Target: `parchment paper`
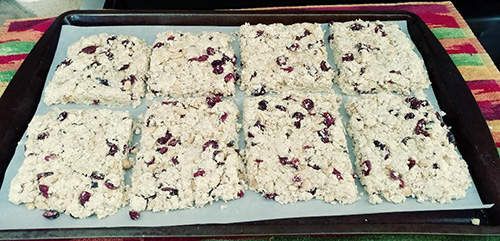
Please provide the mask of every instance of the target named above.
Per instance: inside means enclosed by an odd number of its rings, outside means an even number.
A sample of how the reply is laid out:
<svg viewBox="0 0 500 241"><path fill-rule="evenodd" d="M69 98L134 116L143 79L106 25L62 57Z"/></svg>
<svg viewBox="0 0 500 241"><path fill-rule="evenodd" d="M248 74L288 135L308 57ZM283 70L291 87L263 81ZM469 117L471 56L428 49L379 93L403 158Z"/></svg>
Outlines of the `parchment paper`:
<svg viewBox="0 0 500 241"><path fill-rule="evenodd" d="M484 205L481 201L474 185L468 190L466 198L447 204L438 204L427 202L419 203L414 199L409 199L403 204L384 203L376 205L368 204L367 197L358 180L357 182L360 199L356 203L349 205L332 205L318 200L282 205L274 201L264 199L258 194L247 190L244 198L226 203L218 202L203 208L156 213L142 212L140 220L134 221L128 217L128 208L124 207L115 215L102 219L92 217L84 219L74 219L64 214L54 220L45 219L41 215L43 211L39 210L29 210L25 207L12 204L8 200L8 192L11 180L16 174L24 159L23 148L26 137L25 133L19 143L14 156L9 165L0 192L0 230L15 229L80 228L106 227L143 226L169 226L195 224L228 223L298 217L331 216L412 211L441 210L474 209L488 208L494 205ZM194 32L206 31L237 32L239 27L203 26L131 26L87 27L63 26L57 49L47 78L46 85L52 78L56 65L64 59L69 45L84 36L100 33L121 34L135 35L146 40L149 44L153 43L157 33L168 30ZM129 110L132 116L136 117L145 110L145 103L135 109L113 108L111 109ZM46 113L50 108L41 101L35 114L38 115ZM426 93L434 107L438 107L433 91L429 88ZM241 106L243 94L239 91L235 97L237 104ZM354 163L354 156L352 152L352 142L348 137L348 143L351 153L351 159ZM90 108L86 106L73 105L66 105L65 108ZM403 30L407 33L406 21L398 21ZM344 110L340 110L344 124L348 118ZM334 86L335 92L340 95L338 87ZM239 47L234 43L237 54ZM329 52L330 63L334 65ZM328 33L326 24L322 26Z"/></svg>

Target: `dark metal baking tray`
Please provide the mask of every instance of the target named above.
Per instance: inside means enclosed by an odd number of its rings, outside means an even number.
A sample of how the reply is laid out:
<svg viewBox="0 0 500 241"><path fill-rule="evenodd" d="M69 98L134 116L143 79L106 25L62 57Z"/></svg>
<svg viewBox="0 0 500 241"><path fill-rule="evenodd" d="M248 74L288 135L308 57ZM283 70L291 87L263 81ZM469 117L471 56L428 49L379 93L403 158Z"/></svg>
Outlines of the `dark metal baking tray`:
<svg viewBox="0 0 500 241"><path fill-rule="evenodd" d="M419 17L409 12L397 11L384 12L354 11L306 12L232 12L156 11L71 11L59 16L33 49L15 75L0 100L0 173L0 182L13 155L16 146L33 115L40 98L43 86L56 49L62 25L93 26L136 25L212 25L231 26L249 23L279 23L347 21L356 19L371 20L406 20L410 35L424 59L440 108L447 113L444 121L450 126L454 132L459 150L468 164L472 176L484 203L500 203L500 193L499 157L488 127L473 97L464 80L446 52L432 33ZM500 207L497 205L490 209L476 210L413 212L328 217L298 218L228 224L213 224L164 227L108 228L58 229L42 230L16 230L0 231L0 239L32 238L95 237L166 236L213 236L298 235L381 233L436 233L459 234L500 234ZM471 218L481 218L481 226L471 225Z"/></svg>

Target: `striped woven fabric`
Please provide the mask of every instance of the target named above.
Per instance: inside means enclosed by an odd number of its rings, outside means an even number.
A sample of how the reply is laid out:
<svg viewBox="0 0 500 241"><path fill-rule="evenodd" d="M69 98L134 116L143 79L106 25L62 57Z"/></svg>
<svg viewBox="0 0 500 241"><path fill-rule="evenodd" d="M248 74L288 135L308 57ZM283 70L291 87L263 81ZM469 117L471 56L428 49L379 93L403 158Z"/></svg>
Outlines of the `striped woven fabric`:
<svg viewBox="0 0 500 241"><path fill-rule="evenodd" d="M429 27L445 48L465 79L477 102L490 128L499 152L500 152L500 73L492 61L461 16L451 2L438 2L436 3L410 3L388 4L348 5L339 5L292 7L266 8L255 9L251 10L276 9L326 10L404 10L412 12L420 16ZM29 19L8 21L0 31L0 94L2 93L17 69L36 42L50 25L54 19Z"/></svg>

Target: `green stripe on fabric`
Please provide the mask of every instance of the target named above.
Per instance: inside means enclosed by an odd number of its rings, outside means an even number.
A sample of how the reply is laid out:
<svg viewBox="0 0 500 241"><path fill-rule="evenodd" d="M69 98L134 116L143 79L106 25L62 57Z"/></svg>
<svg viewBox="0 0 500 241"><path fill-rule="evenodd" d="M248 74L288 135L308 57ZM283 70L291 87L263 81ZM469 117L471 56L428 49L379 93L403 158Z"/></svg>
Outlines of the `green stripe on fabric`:
<svg viewBox="0 0 500 241"><path fill-rule="evenodd" d="M20 54L29 53L35 44L35 42L11 41L13 42L10 42L0 43L0 55L5 55Z"/></svg>
<svg viewBox="0 0 500 241"><path fill-rule="evenodd" d="M454 63L458 66L480 66L484 64L479 54L450 54L450 56Z"/></svg>
<svg viewBox="0 0 500 241"><path fill-rule="evenodd" d="M460 28L432 28L431 30L435 36L439 39L452 38L464 38L466 37L466 33Z"/></svg>
<svg viewBox="0 0 500 241"><path fill-rule="evenodd" d="M12 78L14 75L16 71L1 71L0 74L0 82L9 82Z"/></svg>

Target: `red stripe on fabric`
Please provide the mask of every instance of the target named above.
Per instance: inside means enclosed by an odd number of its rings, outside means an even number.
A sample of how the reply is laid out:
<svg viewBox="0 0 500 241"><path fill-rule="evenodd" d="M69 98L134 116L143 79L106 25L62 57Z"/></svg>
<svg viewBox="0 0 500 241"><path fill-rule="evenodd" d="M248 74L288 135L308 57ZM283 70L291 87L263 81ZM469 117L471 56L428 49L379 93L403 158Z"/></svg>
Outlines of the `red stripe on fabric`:
<svg viewBox="0 0 500 241"><path fill-rule="evenodd" d="M374 5L356 6L341 6L343 5L335 6L331 6L319 7L309 8L306 10L404 10L412 12L418 14L431 12L436 13L448 13L449 11L447 5L441 4L420 4L414 5L408 4L410 5L382 5L378 6Z"/></svg>
<svg viewBox="0 0 500 241"><path fill-rule="evenodd" d="M47 19L47 18L43 19L26 20L22 21L14 21L10 23L8 28L8 32L19 31L25 31L31 29L37 25L42 24L48 20L52 20L52 18Z"/></svg>
<svg viewBox="0 0 500 241"><path fill-rule="evenodd" d="M460 44L448 46L446 48L447 53L450 54L473 54L478 53L478 50L472 44L468 43L463 43L465 44Z"/></svg>
<svg viewBox="0 0 500 241"><path fill-rule="evenodd" d="M486 120L499 120L500 118L500 103L497 103L489 101L477 101L478 105L481 111L481 112Z"/></svg>
<svg viewBox="0 0 500 241"><path fill-rule="evenodd" d="M460 26L453 16L431 13L421 13L417 14L422 18L423 21L429 25L431 25L434 27L442 27L455 28L459 28Z"/></svg>
<svg viewBox="0 0 500 241"><path fill-rule="evenodd" d="M40 32L44 32L50 27L54 20L55 19L49 19L41 23L34 26L33 25L33 29L38 31Z"/></svg>
<svg viewBox="0 0 500 241"><path fill-rule="evenodd" d="M0 64L7 64L14 61L24 60L27 56L29 54L17 54L19 55L14 55L0 56Z"/></svg>
<svg viewBox="0 0 500 241"><path fill-rule="evenodd" d="M472 90L477 91L474 93L478 94L482 94L486 92L492 92L499 91L500 93L500 84L496 81L498 80L476 80L472 81L468 81L466 82L469 88Z"/></svg>

